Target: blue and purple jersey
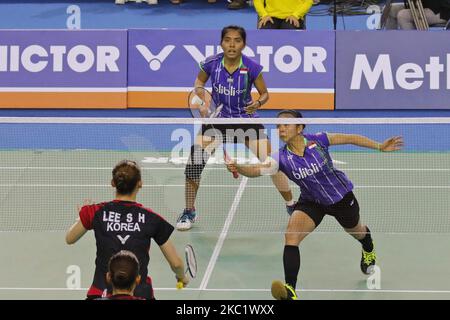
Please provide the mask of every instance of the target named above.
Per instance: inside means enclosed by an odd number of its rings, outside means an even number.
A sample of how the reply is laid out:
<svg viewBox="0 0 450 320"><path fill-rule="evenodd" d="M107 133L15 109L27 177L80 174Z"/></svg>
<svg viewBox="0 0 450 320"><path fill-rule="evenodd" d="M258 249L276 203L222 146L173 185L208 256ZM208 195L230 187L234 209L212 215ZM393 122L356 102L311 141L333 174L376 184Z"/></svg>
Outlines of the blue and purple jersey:
<svg viewBox="0 0 450 320"><path fill-rule="evenodd" d="M328 148L330 143L326 133L321 133L313 134L304 134L306 148L302 157L290 151L287 145L281 148L278 153L272 156L279 163L279 170L286 174L288 178L297 184L300 188L301 193L300 200L309 201L324 205L330 205L339 202L349 192L353 190L353 184L343 172L334 168L333 163Z"/></svg>
<svg viewBox="0 0 450 320"><path fill-rule="evenodd" d="M261 72L263 67L243 54L240 65L231 75L224 67L224 54L220 53L216 55L208 57L205 61L200 62L200 68L210 77L212 88L213 99L218 103L224 104L219 117L224 118L240 118L257 117L256 112L249 116L245 111L245 107L252 101L251 92L254 82Z"/></svg>

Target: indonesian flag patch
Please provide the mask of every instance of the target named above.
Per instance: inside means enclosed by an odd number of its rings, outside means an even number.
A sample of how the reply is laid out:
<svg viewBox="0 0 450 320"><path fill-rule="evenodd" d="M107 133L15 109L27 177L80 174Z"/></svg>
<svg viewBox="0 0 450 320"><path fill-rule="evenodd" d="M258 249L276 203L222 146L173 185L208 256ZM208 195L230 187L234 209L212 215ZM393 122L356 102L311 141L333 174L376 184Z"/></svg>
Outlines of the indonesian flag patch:
<svg viewBox="0 0 450 320"><path fill-rule="evenodd" d="M248 68L241 68L240 70L240 74L247 74L248 72Z"/></svg>
<svg viewBox="0 0 450 320"><path fill-rule="evenodd" d="M318 145L313 141L310 142L309 141L307 145L308 149L312 149L316 147Z"/></svg>

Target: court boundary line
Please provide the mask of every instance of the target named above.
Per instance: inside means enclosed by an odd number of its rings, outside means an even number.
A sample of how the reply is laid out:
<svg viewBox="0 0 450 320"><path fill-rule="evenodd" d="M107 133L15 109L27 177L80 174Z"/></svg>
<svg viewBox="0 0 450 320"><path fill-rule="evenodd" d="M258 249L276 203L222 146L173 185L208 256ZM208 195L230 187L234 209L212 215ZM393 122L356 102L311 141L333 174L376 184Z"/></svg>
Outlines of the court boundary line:
<svg viewBox="0 0 450 320"><path fill-rule="evenodd" d="M145 118L130 118L108 117L0 117L0 123L16 123L23 124L27 123L36 124L132 124L137 125L141 124L148 125L152 124L157 125L182 124L189 125L212 124L230 124L230 118L157 118L153 117ZM379 117L377 118L281 118L233 118L233 123L240 124L330 124L415 124L419 125L430 124L450 124L450 117L409 117L385 118Z"/></svg>
<svg viewBox="0 0 450 320"><path fill-rule="evenodd" d="M421 290L417 289L413 290L401 289L305 289L297 288L296 292L312 292L335 293L398 293L421 294L419 293L428 294L450 294L450 290ZM261 289L251 288L247 289L243 288L195 288L191 288L187 287L182 290L187 291L198 291L221 292L270 292L270 289ZM0 291L85 291L87 292L89 288L36 288L14 287L0 287ZM155 291L177 291L180 289L174 288L166 288L154 288Z"/></svg>
<svg viewBox="0 0 450 320"><path fill-rule="evenodd" d="M25 187L33 187L65 188L88 187L104 187L111 188L111 185L107 185L71 184L0 184L0 187ZM450 185L432 186L422 186L406 185L400 186L384 185L380 185L368 186L361 185L357 186L354 186L354 189L371 189L369 188L378 189L380 188L385 189L445 189L450 189ZM151 185L143 185L142 188L150 188L173 187L185 187L185 184L175 184L171 185L161 184L155 184ZM206 184L201 187L218 188L236 188L238 185L208 185ZM248 185L247 188L273 188L273 185ZM248 178L245 177L241 180L248 179ZM292 186L296 185L289 185Z"/></svg>
<svg viewBox="0 0 450 320"><path fill-rule="evenodd" d="M209 262L202 280L199 289L202 290L206 289L214 268L221 250L235 214L241 198L246 186L248 181L248 177L243 177L240 184L226 219L218 240L215 247L212 255Z"/></svg>
<svg viewBox="0 0 450 320"><path fill-rule="evenodd" d="M9 167L2 166L4 167L0 167L0 170L106 170L110 171L112 167L21 167L17 166ZM348 171L420 171L426 172L433 171L450 171L450 168L343 168L343 170ZM141 167L142 170L185 170L184 163L183 166L177 167ZM224 171L228 170L224 167L205 167L205 170L220 170Z"/></svg>
<svg viewBox="0 0 450 320"><path fill-rule="evenodd" d="M416 232L396 232L370 231L374 234L383 235L393 235L397 236L410 235L442 236L450 236L450 232L444 232L440 231L436 232L432 232L428 231L422 232L414 231ZM0 230L0 234L23 233L65 233L66 229L62 230L38 230L34 231L26 230L14 230L10 231ZM284 230L276 231L258 230L253 231L233 231L229 233L234 235L239 234L243 234L248 235L249 233L268 234L276 234L283 235L287 232ZM314 235L325 234L331 235L336 234L341 234L343 230L329 231L322 231L318 229L314 231ZM210 230L212 231L199 231L191 230L190 233L193 234L218 234L218 231Z"/></svg>

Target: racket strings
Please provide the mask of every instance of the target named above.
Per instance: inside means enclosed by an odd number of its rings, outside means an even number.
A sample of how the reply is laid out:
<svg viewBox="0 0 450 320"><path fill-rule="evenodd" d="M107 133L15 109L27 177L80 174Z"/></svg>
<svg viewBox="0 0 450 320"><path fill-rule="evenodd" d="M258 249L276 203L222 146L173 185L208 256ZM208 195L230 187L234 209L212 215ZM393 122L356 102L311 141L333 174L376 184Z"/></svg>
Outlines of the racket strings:
<svg viewBox="0 0 450 320"><path fill-rule="evenodd" d="M193 250L192 246L188 245L187 245L185 249L185 259L186 257L187 270L192 278L195 278L197 273L197 262L194 250Z"/></svg>

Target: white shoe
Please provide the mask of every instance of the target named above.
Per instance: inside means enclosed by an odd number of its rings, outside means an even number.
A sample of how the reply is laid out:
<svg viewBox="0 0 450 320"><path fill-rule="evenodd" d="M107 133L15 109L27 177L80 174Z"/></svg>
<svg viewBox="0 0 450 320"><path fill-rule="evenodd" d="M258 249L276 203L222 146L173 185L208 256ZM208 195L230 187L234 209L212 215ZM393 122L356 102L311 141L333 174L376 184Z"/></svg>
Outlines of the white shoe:
<svg viewBox="0 0 450 320"><path fill-rule="evenodd" d="M184 210L177 220L176 226L177 230L181 231L185 231L191 229L193 224L196 220L196 215L195 211L192 211Z"/></svg>
<svg viewBox="0 0 450 320"><path fill-rule="evenodd" d="M121 5L125 4L125 1L127 0L115 0L115 4L121 4Z"/></svg>
<svg viewBox="0 0 450 320"><path fill-rule="evenodd" d="M188 220L184 221L181 221L177 222L176 226L177 230L182 231L186 231L191 229L192 227L192 223Z"/></svg>

